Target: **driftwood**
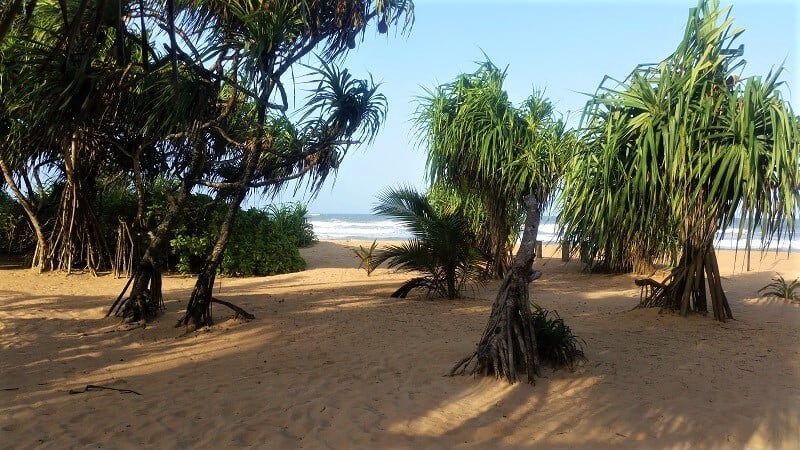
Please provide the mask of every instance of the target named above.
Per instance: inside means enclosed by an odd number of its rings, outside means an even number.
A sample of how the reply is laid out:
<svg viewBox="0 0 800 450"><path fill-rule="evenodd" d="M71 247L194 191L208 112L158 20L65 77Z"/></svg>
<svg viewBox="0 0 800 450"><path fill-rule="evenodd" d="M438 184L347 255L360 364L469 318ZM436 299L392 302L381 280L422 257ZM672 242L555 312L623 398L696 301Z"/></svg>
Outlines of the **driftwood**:
<svg viewBox="0 0 800 450"><path fill-rule="evenodd" d="M104 386L96 385L92 385L90 384L85 386L85 388L81 389L71 389L67 392L71 395L83 393L90 391L101 390L112 390L117 391L121 393L132 393L138 395L143 395L136 391L128 389L123 389Z"/></svg>

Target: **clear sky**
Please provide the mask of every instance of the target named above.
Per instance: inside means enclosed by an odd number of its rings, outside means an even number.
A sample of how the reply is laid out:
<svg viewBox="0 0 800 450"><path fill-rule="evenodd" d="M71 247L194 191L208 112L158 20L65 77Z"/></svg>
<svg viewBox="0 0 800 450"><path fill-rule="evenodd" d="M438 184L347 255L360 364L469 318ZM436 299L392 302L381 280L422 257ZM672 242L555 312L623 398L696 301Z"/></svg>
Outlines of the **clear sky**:
<svg viewBox="0 0 800 450"><path fill-rule="evenodd" d="M416 0L416 21L410 33L381 35L371 27L358 48L349 54L342 64L362 79L370 72L388 100L389 112L384 127L372 145L351 150L342 164L335 180L330 179L315 199L301 193L295 196L288 192L276 198L276 202L297 201L308 202L311 213L369 213L376 202L376 195L389 187L404 185L425 187L425 149L416 145L411 119L416 106L415 98L436 85L449 82L462 72L473 72L485 52L498 67L508 66L506 88L513 102L521 102L536 89L544 89L560 113L578 117L587 97L581 93L594 91L605 74L622 79L639 63L659 62L673 51L682 37L689 8L697 4L691 0L631 1L568 1ZM745 44L746 75L764 75L785 60L784 78L789 88L786 93L796 113L800 111L800 28L800 6L792 0L741 1L733 2L734 25L746 28L738 42Z"/></svg>

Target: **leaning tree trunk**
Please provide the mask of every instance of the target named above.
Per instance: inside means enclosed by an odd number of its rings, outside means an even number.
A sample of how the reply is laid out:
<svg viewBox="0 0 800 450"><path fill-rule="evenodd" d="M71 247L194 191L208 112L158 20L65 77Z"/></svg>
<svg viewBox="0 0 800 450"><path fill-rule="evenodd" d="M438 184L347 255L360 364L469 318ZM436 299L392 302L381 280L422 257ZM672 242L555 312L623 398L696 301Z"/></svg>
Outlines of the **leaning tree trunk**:
<svg viewBox="0 0 800 450"><path fill-rule="evenodd" d="M155 232L147 249L141 259L136 269L107 313L106 318L112 314L130 323L136 322L143 324L155 318L164 308L161 273L162 261L168 242L168 237L171 230L172 218L177 215L177 211L172 214L173 206ZM127 297L123 298L131 285L131 294Z"/></svg>
<svg viewBox="0 0 800 450"><path fill-rule="evenodd" d="M148 246L136 269L107 313L107 317L112 314L121 318L126 322L137 322L143 324L155 318L164 307L161 278L161 269L168 250L169 238L175 224L200 176L204 169L204 149L195 152L192 163L181 181L179 190L161 221L153 231L149 233L150 239ZM133 286L129 297L124 297L130 286ZM140 211L136 216L142 216ZM142 185L138 183L137 188Z"/></svg>
<svg viewBox="0 0 800 450"><path fill-rule="evenodd" d="M176 324L176 327L192 324L195 329L213 324L212 303L222 304L234 310L237 316L242 316L247 319L254 319L253 315L232 304L213 297L213 287L217 271L222 261L226 247L233 229L234 222L240 206L246 194L247 188L242 186L235 195L229 206L213 250L206 260L198 276L184 315Z"/></svg>
<svg viewBox="0 0 800 450"><path fill-rule="evenodd" d="M481 339L473 353L459 361L450 371L450 376L468 373L474 375L493 375L498 378L503 378L512 383L516 382L520 373L526 373L528 383L534 383L534 378L538 373L539 362L530 306L528 285L531 279L532 267L535 256L535 246L541 214L540 205L533 196L526 196L525 201L527 215L521 243L510 270L506 275L492 307L492 311L486 328Z"/></svg>
<svg viewBox="0 0 800 450"><path fill-rule="evenodd" d="M708 297L710 297L713 314L715 319L723 322L733 318L732 312L726 296L722 288L719 267L713 246L714 230L704 232L700 239L687 239L684 245L683 252L678 265L662 283L651 283L647 294L640 302L639 307L660 307L666 309L678 311L683 315L693 312L704 314L708 313Z"/></svg>
<svg viewBox="0 0 800 450"><path fill-rule="evenodd" d="M222 301L213 297L213 287L217 270L221 265L239 208L247 193L249 183L259 158L262 143L260 139L256 139L249 150L244 156L244 169L236 187L233 189L232 198L229 204L227 213L221 226L217 240L211 253L207 258L198 276L184 315L176 324L176 327L185 326L191 324L196 328L213 324L211 303L220 303L234 310L237 314L249 319L255 318L251 314L230 303Z"/></svg>
<svg viewBox="0 0 800 450"><path fill-rule="evenodd" d="M37 215L36 209L27 198L22 194L13 177L10 169L4 160L0 156L0 171L2 171L6 183L14 194L25 212L28 219L36 235L37 241L37 245L31 261L31 268L37 269L40 273L52 269L52 261L49 257L50 253L49 248L49 240L45 233L41 223Z"/></svg>

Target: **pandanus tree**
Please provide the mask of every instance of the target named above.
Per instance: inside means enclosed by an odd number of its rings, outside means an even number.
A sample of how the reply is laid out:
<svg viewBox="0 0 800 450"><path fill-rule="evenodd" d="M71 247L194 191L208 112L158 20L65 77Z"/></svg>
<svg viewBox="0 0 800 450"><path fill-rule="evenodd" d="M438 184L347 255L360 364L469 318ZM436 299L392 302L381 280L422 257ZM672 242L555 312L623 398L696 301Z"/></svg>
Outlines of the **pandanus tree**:
<svg viewBox="0 0 800 450"><path fill-rule="evenodd" d="M734 317L724 292L714 248L715 234L733 227L739 217L739 236L745 237L749 249L754 228L761 227L764 245L792 234L799 207L800 148L798 119L781 96L780 68L764 77L740 78L743 46L733 47L742 30L733 28L729 8L720 8L718 2L702 0L690 13L684 36L674 53L659 64L637 67L625 81L608 87L606 78L584 111L586 148L572 160L566 181L561 219L567 239L576 244L589 242L596 254L604 251L603 258L619 261L641 250L656 256L675 245L682 251L677 265L663 283L657 283L642 306L658 306L679 311L707 313L709 296L714 318L721 321Z"/></svg>
<svg viewBox="0 0 800 450"><path fill-rule="evenodd" d="M535 256L535 244L542 212L548 206L562 173L564 161L574 145L574 139L561 120L555 119L552 104L539 93L534 94L518 107L510 103L502 85L505 73L487 61L472 75L461 76L455 83L441 87L424 99L418 120L430 151L429 164L435 180L440 177L456 187L471 184L487 204L487 213L510 205L523 208L525 212L524 226L519 248L500 286L485 330L475 350L457 362L450 371L450 375L465 374L492 375L512 383L518 381L521 373L525 374L528 382L533 383L538 370L537 345L533 327L529 288L529 283L540 275L532 269ZM510 230L504 229L501 236L505 243ZM442 121L437 120L433 112L438 110L443 116ZM447 122L455 129L447 130Z"/></svg>
<svg viewBox="0 0 800 450"><path fill-rule="evenodd" d="M328 99L320 97L313 101L315 118L297 125L288 120L289 99L283 83L286 74L298 67L301 60L315 50L320 51L323 66L355 46L356 39L371 19L404 27L411 24L413 4L405 1L347 2L321 1L306 2L284 1L271 2L199 1L168 1L165 10L144 6L142 16L166 32L170 42L165 46L173 93L164 98L174 98L174 105L183 105L199 85L206 90L198 104L209 107L188 108L190 119L184 126L153 143L160 151L167 151L168 174L178 181L177 190L169 201L170 207L158 225L148 231L150 241L139 268L129 282L131 293L126 297L127 285L109 311L129 321L147 321L158 315L161 297L160 269L170 233L187 197L196 186L204 186L216 192L216 200L227 205L227 212L218 231L218 238L200 272L185 315L178 324L192 323L198 326L211 323L211 289L241 203L250 191L261 187L267 195L275 194L290 181L305 177L317 181L310 184L312 190L319 188L326 175L338 165L344 149L353 142L347 138L362 130L361 124L346 124L345 115L332 122ZM352 79L348 72L325 66L327 72L333 74L330 93L342 88L340 99L355 106L367 96L370 102L382 99L367 82ZM364 109L365 124L380 111L373 106ZM134 163L134 183L138 179Z"/></svg>
<svg viewBox="0 0 800 450"><path fill-rule="evenodd" d="M0 159L5 178L22 180L27 192L23 194L18 183L11 183L13 192L23 206L36 233L38 242L33 264L43 269L52 265L68 272L76 266L93 272L111 266L110 252L100 232L94 210L97 180L118 136L115 125L121 97L115 93L125 91L128 82L138 72L128 64L132 47L126 43L127 32L120 24L120 15L126 11L125 4L116 9L102 3L69 1L57 2L44 0L26 3L25 17L17 15L13 26L5 30L0 46L0 91L3 99L0 105L0 120L6 129L0 144ZM60 205L49 235L45 236L44 226L36 215L33 198L42 197L38 174L42 168L61 177ZM30 175L37 180L37 190L25 179Z"/></svg>
<svg viewBox="0 0 800 450"><path fill-rule="evenodd" d="M488 274L501 279L510 266L513 246L518 236L522 211L516 198L503 196L505 188L491 171L518 157L521 151L519 136L523 131L520 114L511 102L503 88L506 73L487 61L474 73L461 75L454 81L429 90L420 98L414 120L421 144L427 147L428 157L427 164L435 198L447 195L450 203L454 201L461 205L479 241L480 247L489 261ZM464 171L463 167L475 167L482 170L476 173ZM472 178L475 174L487 177L483 179Z"/></svg>
<svg viewBox="0 0 800 450"><path fill-rule="evenodd" d="M219 197L225 199L229 209L219 230L217 240L199 274L184 316L177 325L203 326L211 323L212 288L240 205L252 188L264 188L267 193L279 191L288 181L306 178L312 191L318 190L329 173L335 171L349 146L373 139L385 115L385 100L373 83L355 79L345 70L341 71L329 63L356 46L355 40L371 20L381 20L380 31L386 31L387 24L410 23L413 4L407 1L313 1L309 2L279 1L236 2L199 1L183 12L201 35L208 26L220 31L206 42L209 49L233 56L230 71L241 80L240 89L246 96L247 117L251 127L238 136L232 136L228 143L232 155L219 179L203 180L204 184L217 190ZM300 60L316 49L320 51L320 67L315 71L319 77L316 94L310 97L305 118L299 126L287 123L285 114L289 107L283 78Z"/></svg>

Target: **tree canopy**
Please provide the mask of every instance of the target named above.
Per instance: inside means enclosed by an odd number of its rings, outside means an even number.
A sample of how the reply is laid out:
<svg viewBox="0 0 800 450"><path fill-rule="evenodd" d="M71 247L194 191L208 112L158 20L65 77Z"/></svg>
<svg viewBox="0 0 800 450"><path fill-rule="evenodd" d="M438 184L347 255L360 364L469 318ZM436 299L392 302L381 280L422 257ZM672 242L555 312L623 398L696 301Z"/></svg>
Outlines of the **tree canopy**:
<svg viewBox="0 0 800 450"><path fill-rule="evenodd" d="M617 269L630 270L634 259L660 257L671 251L681 250L680 262L651 304L680 310L706 312L705 279L709 282L714 316L719 320L733 317L722 289L713 249L715 233L735 226L750 244L752 228L762 228L763 244L792 235L800 206L800 169L800 122L780 93L782 66L765 76L741 77L743 46L734 44L744 30L734 27L729 8L721 8L716 0L702 0L690 11L683 39L672 54L657 65L640 65L621 83L606 77L585 108L583 136L586 146L572 158L567 172L560 219L565 239L573 245L586 245L590 258Z"/></svg>

